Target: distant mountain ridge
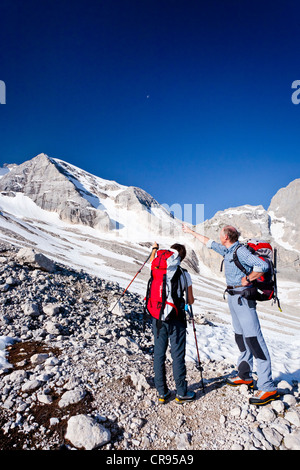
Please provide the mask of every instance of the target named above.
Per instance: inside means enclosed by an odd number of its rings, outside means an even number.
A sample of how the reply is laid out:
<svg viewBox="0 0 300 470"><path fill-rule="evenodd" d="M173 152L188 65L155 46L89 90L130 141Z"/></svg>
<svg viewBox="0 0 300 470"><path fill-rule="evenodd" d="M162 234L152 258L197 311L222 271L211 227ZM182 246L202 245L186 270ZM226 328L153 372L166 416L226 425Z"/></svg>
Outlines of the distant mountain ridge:
<svg viewBox="0 0 300 470"><path fill-rule="evenodd" d="M175 218L167 209L141 188L124 186L116 182L100 178L62 160L41 154L19 165L8 165L0 171L0 210L18 217L22 216L27 221L40 218L39 214L32 216L33 209L26 213L31 201L39 208L46 212L42 217L57 215L60 221L69 225L70 229L81 226L94 229L107 236L116 236L118 240L132 240L139 242L153 241L158 237L163 237L167 240L182 239L191 247L205 266L215 274L219 273L220 258L215 253L202 247L199 243L181 234L181 221ZM214 217L196 226L197 231L217 240L222 226L232 224L240 230L243 238L261 238L269 240L278 250L281 274L288 279L300 281L300 220L298 216L300 199L300 179L296 179L285 188L280 189L273 197L268 211L261 206L246 205L217 212Z"/></svg>
<svg viewBox="0 0 300 470"><path fill-rule="evenodd" d="M196 230L217 241L222 227L227 224L237 227L241 234L241 241L253 238L261 239L269 241L278 250L278 263L281 274L286 278L291 280L300 281L300 220L299 216L300 194L300 179L296 179L285 188L280 189L272 199L267 211L262 205L256 206L246 205L227 209L216 213L214 217L197 226ZM219 256L199 246L198 253L212 269L216 273L219 266Z"/></svg>

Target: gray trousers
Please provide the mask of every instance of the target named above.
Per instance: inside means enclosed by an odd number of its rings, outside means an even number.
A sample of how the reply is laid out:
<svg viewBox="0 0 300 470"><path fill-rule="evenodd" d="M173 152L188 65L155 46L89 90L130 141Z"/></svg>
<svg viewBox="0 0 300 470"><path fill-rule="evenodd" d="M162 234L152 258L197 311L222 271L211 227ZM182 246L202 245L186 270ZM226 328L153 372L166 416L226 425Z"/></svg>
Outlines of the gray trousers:
<svg viewBox="0 0 300 470"><path fill-rule="evenodd" d="M156 320L153 318L154 350L154 379L156 388L159 394L163 395L167 392L168 388L166 381L166 372L165 367L166 353L169 341L170 339L171 353L173 364L173 375L175 382L178 396L186 396L187 390L185 356L186 344L186 328L185 324L177 320L171 320L168 322L162 322L158 338L157 335L157 329Z"/></svg>
<svg viewBox="0 0 300 470"><path fill-rule="evenodd" d="M271 360L264 338L262 334L260 324L256 310L256 301L244 299L237 294L232 296L228 294L228 303L232 318L232 323L235 335L236 342L240 351L240 355L238 359L238 375L244 380L252 376L253 364L253 358L256 359L257 374L258 378L257 385L258 390L269 391L277 390L272 379Z"/></svg>

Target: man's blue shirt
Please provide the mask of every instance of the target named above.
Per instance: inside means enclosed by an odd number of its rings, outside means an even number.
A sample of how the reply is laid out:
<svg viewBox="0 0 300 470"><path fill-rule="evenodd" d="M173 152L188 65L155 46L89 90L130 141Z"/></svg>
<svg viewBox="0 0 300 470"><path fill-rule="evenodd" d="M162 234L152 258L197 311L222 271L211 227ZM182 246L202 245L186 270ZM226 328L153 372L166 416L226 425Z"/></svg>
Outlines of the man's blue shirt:
<svg viewBox="0 0 300 470"><path fill-rule="evenodd" d="M236 242L228 248L219 243L209 239L206 246L211 249L218 253L224 257L224 264L226 281L227 285L233 286L237 286L241 285L241 281L245 274L237 267L233 261L233 254L235 250L240 243L238 241ZM249 275L252 271L264 273L268 271L269 267L267 263L257 256L252 254L246 247L242 245L238 250L237 254L240 262L242 264Z"/></svg>

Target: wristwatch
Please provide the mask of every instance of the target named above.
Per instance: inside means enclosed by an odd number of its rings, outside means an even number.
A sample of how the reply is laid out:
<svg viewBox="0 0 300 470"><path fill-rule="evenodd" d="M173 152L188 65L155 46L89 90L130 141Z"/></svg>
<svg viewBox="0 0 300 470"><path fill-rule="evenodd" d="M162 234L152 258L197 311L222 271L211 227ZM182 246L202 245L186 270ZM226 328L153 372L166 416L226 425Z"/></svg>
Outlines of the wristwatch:
<svg viewBox="0 0 300 470"><path fill-rule="evenodd" d="M250 281L249 276L246 276L246 279L248 283L251 283L251 279Z"/></svg>

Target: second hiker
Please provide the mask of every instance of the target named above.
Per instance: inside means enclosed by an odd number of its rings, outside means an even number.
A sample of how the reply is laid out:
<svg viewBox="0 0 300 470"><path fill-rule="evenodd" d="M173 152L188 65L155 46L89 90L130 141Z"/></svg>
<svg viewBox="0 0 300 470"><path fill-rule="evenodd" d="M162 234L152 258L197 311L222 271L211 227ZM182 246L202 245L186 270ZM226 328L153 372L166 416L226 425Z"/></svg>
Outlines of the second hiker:
<svg viewBox="0 0 300 470"><path fill-rule="evenodd" d="M188 302L191 306L194 302L191 277L187 271L182 269L180 265L186 255L186 250L184 246L179 244L175 244L171 246L170 250L158 250L158 246L155 242L150 260L151 264L151 276L148 283L146 298L146 309L152 317L152 321L154 338L154 377L156 389L157 389L160 403L164 403L172 395L167 385L165 364L167 347L170 339L171 353L173 364L173 374L176 386L176 395L175 402L182 403L195 399L195 393L187 390L185 357L186 347L186 325L184 292L187 285Z"/></svg>
<svg viewBox="0 0 300 470"><path fill-rule="evenodd" d="M227 381L229 385L236 386L245 384L253 388L252 367L253 369L253 358L256 358L258 379L257 383L258 391L255 396L250 398L250 404L263 405L279 397L277 390L272 379L271 364L270 356L263 336L261 331L260 324L256 310L256 300L249 300L242 295L244 290L251 287L253 282L269 269L268 264L257 256L251 254L246 247L240 246L238 253L239 262L246 269L248 274L246 275L237 267L233 261L233 255L239 243L239 234L236 228L228 225L223 228L220 233L220 244L214 241L193 231L184 224L182 229L186 233L190 233L209 248L215 251L224 257L225 277L226 277L228 297L228 303L231 314L236 343L240 351L240 355L238 361L238 375Z"/></svg>

